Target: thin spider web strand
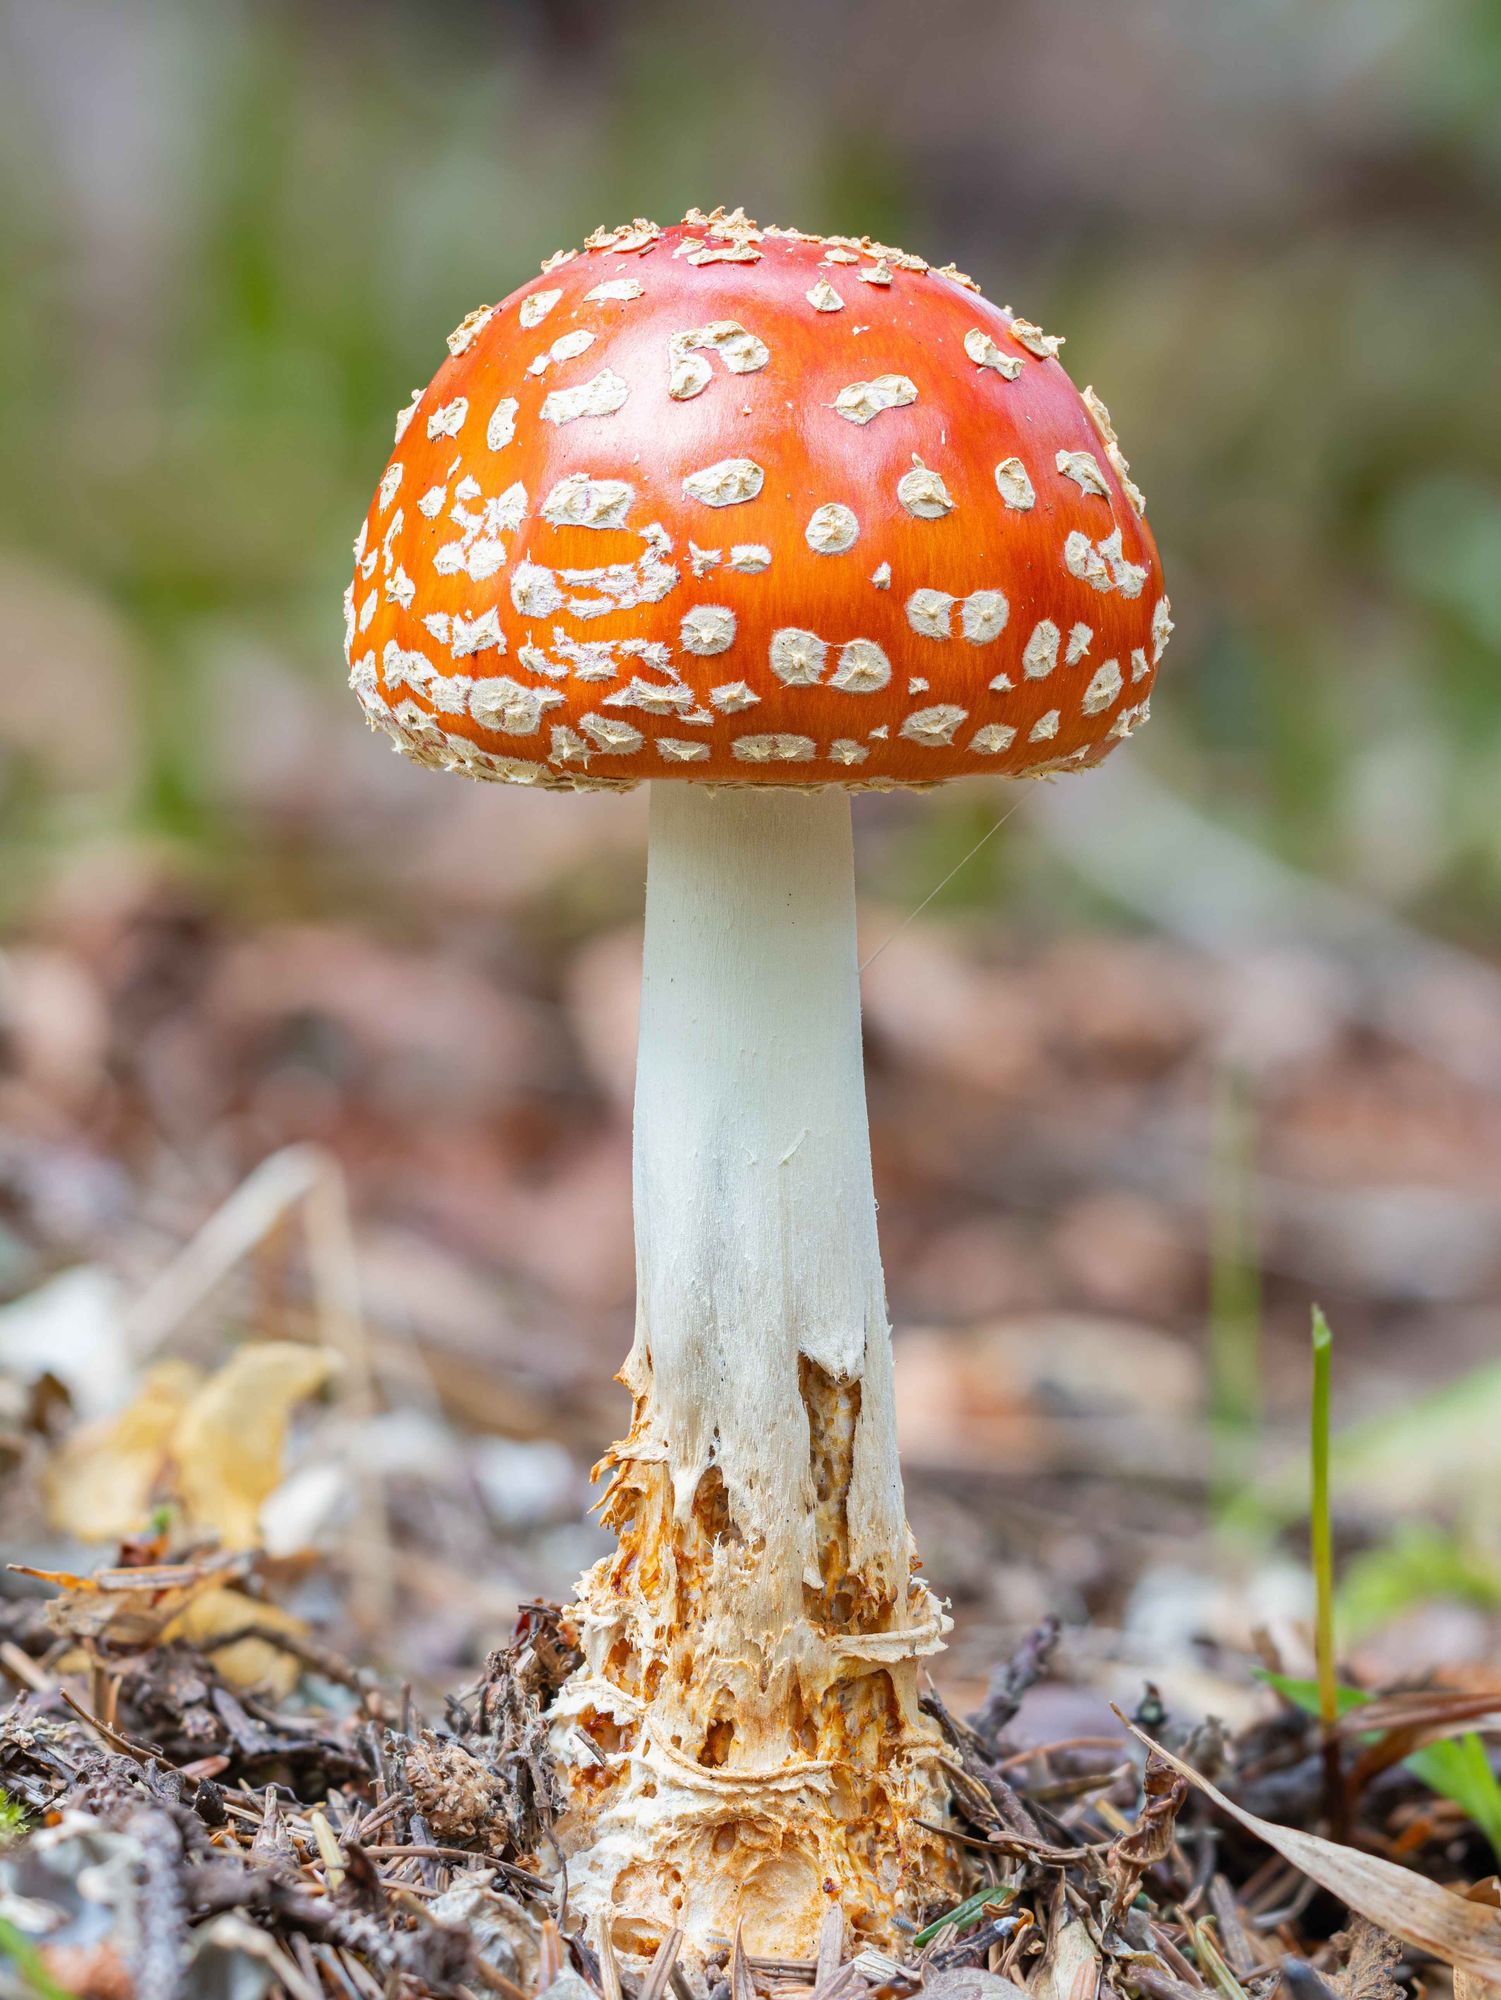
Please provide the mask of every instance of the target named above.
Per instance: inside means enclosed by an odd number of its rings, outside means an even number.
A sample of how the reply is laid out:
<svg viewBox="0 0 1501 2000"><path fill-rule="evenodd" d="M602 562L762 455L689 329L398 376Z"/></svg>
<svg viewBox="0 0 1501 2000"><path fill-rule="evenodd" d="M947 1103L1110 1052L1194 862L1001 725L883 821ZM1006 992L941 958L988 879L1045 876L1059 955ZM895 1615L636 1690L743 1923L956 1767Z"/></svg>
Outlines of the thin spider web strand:
<svg viewBox="0 0 1501 2000"><path fill-rule="evenodd" d="M975 857L1016 812L1024 801L1019 797L989 828L971 848L945 875L867 958L861 962L858 971L861 976L910 925L934 899Z"/></svg>

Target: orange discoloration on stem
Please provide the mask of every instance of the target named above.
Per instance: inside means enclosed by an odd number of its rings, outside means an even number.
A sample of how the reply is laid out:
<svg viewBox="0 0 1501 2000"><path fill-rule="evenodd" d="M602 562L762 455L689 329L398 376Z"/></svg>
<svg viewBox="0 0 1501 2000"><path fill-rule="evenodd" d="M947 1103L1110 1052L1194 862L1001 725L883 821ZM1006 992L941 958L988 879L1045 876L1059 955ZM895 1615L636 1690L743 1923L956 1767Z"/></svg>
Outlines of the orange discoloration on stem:
<svg viewBox="0 0 1501 2000"><path fill-rule="evenodd" d="M690 1936L743 1920L753 1948L811 1949L822 1913L837 1902L861 1936L890 1943L890 1920L958 1880L952 1849L919 1822L944 1811L936 1732L918 1710L917 1656L935 1645L944 1621L921 1579L863 1573L851 1563L848 1512L862 1385L837 1380L805 1357L798 1371L808 1426L818 1576L790 1577L785 1623L759 1634L743 1614L745 1584L756 1578L763 1551L737 1527L717 1468L705 1473L685 1515L675 1510L668 1470L651 1445L650 1395L639 1400L631 1435L603 1461L613 1480L601 1515L619 1547L582 1580L579 1628L587 1659L571 1712L607 1760L603 1766L570 1755L572 1809L561 1833L592 1868L612 1826L644 1829L636 1854L604 1859L621 1950L639 1950L639 1935L681 1924Z"/></svg>

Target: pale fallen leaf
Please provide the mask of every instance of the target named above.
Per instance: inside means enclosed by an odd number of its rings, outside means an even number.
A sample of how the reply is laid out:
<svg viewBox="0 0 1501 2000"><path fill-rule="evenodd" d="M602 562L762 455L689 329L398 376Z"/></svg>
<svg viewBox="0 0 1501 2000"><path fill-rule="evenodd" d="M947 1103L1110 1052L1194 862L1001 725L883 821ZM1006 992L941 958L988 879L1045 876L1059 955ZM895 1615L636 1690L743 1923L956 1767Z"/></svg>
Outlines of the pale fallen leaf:
<svg viewBox="0 0 1501 2000"><path fill-rule="evenodd" d="M1501 2000L1501 1984L1478 1977L1463 1967L1455 1967L1453 1980L1454 2000ZM1501 1909L1501 1885L1493 1875L1472 1886L1466 1900L1492 1910Z"/></svg>
<svg viewBox="0 0 1501 2000"><path fill-rule="evenodd" d="M1432 1954L1478 1981L1501 1982L1501 1914L1396 1864L1316 1836L1264 1820L1234 1803L1197 1771L1167 1751L1129 1721L1131 1733L1197 1787L1223 1811L1351 1909L1396 1936Z"/></svg>
<svg viewBox="0 0 1501 2000"><path fill-rule="evenodd" d="M167 1361L151 1368L135 1398L116 1414L81 1427L55 1452L44 1481L48 1513L55 1526L86 1541L115 1541L143 1531L154 1503L175 1501L188 1527L212 1531L225 1549L247 1549L259 1545L261 1507L281 1482L288 1426L293 1408L325 1384L339 1363L330 1350L290 1342L263 1341L246 1344L207 1380L185 1363Z"/></svg>
<svg viewBox="0 0 1501 2000"><path fill-rule="evenodd" d="M296 1654L256 1634L273 1631L301 1639L309 1630L303 1621L277 1606L245 1594L229 1581L250 1569L250 1557L221 1552L196 1563L173 1563L101 1571L90 1577L11 1564L17 1572L54 1585L61 1593L47 1604L48 1623L58 1634L85 1640L107 1631L116 1645L136 1649L180 1640L211 1652L225 1679L239 1686L266 1686L280 1698L290 1693L301 1671ZM86 1671L90 1661L86 1650L71 1647L55 1665L63 1674ZM213 1643L252 1626L258 1631L221 1647Z"/></svg>
<svg viewBox="0 0 1501 2000"><path fill-rule="evenodd" d="M303 1668L296 1655L263 1638L249 1635L227 1646L214 1646L213 1641L251 1626L300 1638L308 1633L304 1622L277 1606L228 1588L211 1588L196 1596L162 1633L161 1643L178 1640L209 1651L219 1674L233 1686L266 1688L278 1699L286 1699L297 1683Z"/></svg>
<svg viewBox="0 0 1501 2000"><path fill-rule="evenodd" d="M540 1974L537 1928L519 1903L495 1886L496 1870L463 1870L454 1876L449 1887L429 1904L430 1915L443 1924L463 1926L475 1952L488 1966L528 1994L537 1990Z"/></svg>
<svg viewBox="0 0 1501 2000"><path fill-rule="evenodd" d="M167 1361L150 1368L136 1397L116 1414L82 1425L61 1444L45 1470L43 1487L48 1516L56 1529L85 1541L118 1541L139 1532L146 1521L169 1455L174 1432L200 1380L199 1372L182 1361Z"/></svg>
<svg viewBox="0 0 1501 2000"><path fill-rule="evenodd" d="M1054 1930L1046 1955L1032 1972L1028 1982L1029 1991L1040 2000L1077 2000L1077 1996L1092 1994L1098 1985L1100 1974L1100 1955L1083 1922L1076 1919L1062 1924Z"/></svg>
<svg viewBox="0 0 1501 2000"><path fill-rule="evenodd" d="M925 2000L1025 2000L1026 1989L1009 1979L977 1967L963 1967L929 1973L924 1979L922 1991Z"/></svg>
<svg viewBox="0 0 1501 2000"><path fill-rule="evenodd" d="M258 1542L260 1508L282 1479L287 1430L292 1409L324 1386L338 1364L330 1351L289 1342L262 1341L242 1346L222 1369L201 1386L184 1411L173 1438L177 1489L189 1524L213 1529L227 1548L250 1548Z"/></svg>

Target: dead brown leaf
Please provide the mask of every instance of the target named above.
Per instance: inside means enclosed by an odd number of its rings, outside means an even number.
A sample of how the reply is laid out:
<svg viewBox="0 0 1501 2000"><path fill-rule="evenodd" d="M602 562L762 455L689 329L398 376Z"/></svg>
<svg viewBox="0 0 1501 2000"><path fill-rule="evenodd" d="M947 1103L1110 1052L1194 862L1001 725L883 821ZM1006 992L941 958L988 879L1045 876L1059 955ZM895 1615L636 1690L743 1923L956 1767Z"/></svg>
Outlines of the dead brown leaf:
<svg viewBox="0 0 1501 2000"><path fill-rule="evenodd" d="M1454 2000L1501 2000L1501 1986L1494 1981L1480 1978L1461 1968L1456 1968L1454 1975ZM1468 1893L1468 1900L1491 1909L1501 1909L1501 1880L1492 1876L1472 1886Z"/></svg>
<svg viewBox="0 0 1501 2000"><path fill-rule="evenodd" d="M1111 1925L1118 1923L1146 1870L1167 1858L1173 1849L1176 1818L1188 1794L1188 1781L1175 1773L1163 1758L1152 1752L1148 1758L1143 1778L1143 1802L1133 1827L1111 1845L1106 1864L1116 1885L1110 1919Z"/></svg>
<svg viewBox="0 0 1501 2000"><path fill-rule="evenodd" d="M1236 1821L1353 1910L1384 1929L1482 1981L1501 1982L1501 1914L1389 1861L1299 1830L1277 1825L1249 1812L1123 1717L1134 1736Z"/></svg>
<svg viewBox="0 0 1501 2000"><path fill-rule="evenodd" d="M1341 1971L1330 1979L1331 1986L1347 2000L1402 2000L1402 1988L1396 1977L1396 1968L1402 1956L1402 1943L1364 1917L1357 1917L1348 1931L1337 1934L1332 1942L1341 1953L1344 1963Z"/></svg>

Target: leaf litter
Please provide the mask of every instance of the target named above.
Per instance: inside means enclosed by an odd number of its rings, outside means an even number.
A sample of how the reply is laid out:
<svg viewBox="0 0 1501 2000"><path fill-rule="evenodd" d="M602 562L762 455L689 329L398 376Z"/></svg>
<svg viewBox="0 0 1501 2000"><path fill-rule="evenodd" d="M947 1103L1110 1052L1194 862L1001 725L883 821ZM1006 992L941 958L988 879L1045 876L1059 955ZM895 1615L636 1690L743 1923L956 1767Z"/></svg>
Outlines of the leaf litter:
<svg viewBox="0 0 1501 2000"><path fill-rule="evenodd" d="M245 1414L243 1459L222 1428L188 1427L182 1461L167 1458L145 1495L162 1496L151 1533L126 1542L95 1572L25 1569L52 1592L39 1619L24 1599L0 1607L0 1666L19 1690L0 1723L0 1783L25 1820L0 1851L0 1920L8 1927L0 1992L55 2000L54 1989L116 2000L265 2000L375 2000L375 1995L631 2000L837 2000L927 1992L946 2000L1100 2000L1106 1992L1150 2000L1266 2000L1284 1978L1295 2000L1384 2000L1436 1960L1484 1988L1501 1980L1501 1910L1461 1872L1469 1848L1411 1767L1370 1757L1373 1736L1395 1741L1479 1721L1483 1696L1379 1695L1345 1739L1357 1845L1324 1839L1318 1724L1292 1701L1238 1736L1166 1712L1149 1690L1122 1734L1027 1743L1013 1734L1030 1696L1057 1671L1060 1629L1047 1619L995 1666L982 1701L961 1717L932 1689L924 1703L944 1737L953 1816L937 1828L962 1848L975 1883L958 1907L936 1908L899 1956L873 1950L840 1922L815 1961L755 1957L734 1941L696 1963L669 1932L652 1962L625 1961L571 1918L553 1830L561 1799L547 1738L547 1709L578 1657L566 1610L532 1603L472 1683L426 1713L409 1688L330 1652L310 1625L277 1602L288 1568L256 1546L233 1548L176 1496L199 1490L192 1454L211 1438L229 1521L244 1534L280 1475L280 1446L297 1404L327 1382L326 1357L307 1347L299 1373L274 1358L250 1371L238 1355L190 1395L255 1382L267 1408ZM118 1427L88 1432L106 1457L118 1449Z"/></svg>
<svg viewBox="0 0 1501 2000"><path fill-rule="evenodd" d="M576 1496L532 1443L564 1376L527 1376L533 1350L571 1354L538 1286L615 1284L575 1248L550 1262L543 1214L594 1200L587 1174L496 1204L465 1144L429 1160L446 1205L424 1218L429 1239L455 1240L510 1214L520 1313L497 1326L406 1233L378 1267L410 1290L363 1318L341 1175L319 1146L274 1153L170 1264L127 1240L122 1268L161 1274L122 1316L109 1270L81 1265L38 1286L38 1312L0 1328L0 1353L26 1391L4 1405L19 1473L43 1504L6 1538L35 1557L0 1608L0 1670L16 1692L0 1724L0 1782L21 1823L0 1836L0 1994L194 2000L554 1993L554 2000L843 2000L926 1991L949 2000L1103 2000L1104 1995L1240 2000L1391 2000L1449 1962L1462 2000L1495 1985L1493 1861L1474 1807L1496 1781L1487 1745L1501 1690L1376 1680L1340 1735L1351 1814L1349 1846L1327 1840L1320 1730L1291 1695L1215 1727L1181 1689L1142 1697L1135 1720L1153 1747L1072 1723L1038 1738L1036 1700L1084 1679L1092 1634L1044 1623L1002 1652L971 1704L928 1698L946 1739L952 1819L974 1886L889 1955L837 1927L816 1961L755 1957L730 1939L703 1965L669 1932L651 1963L623 1962L567 1910L551 1841L558 1785L546 1748L546 1709L574 1656L566 1612L525 1590L517 1629L455 1696L407 1687L386 1661L413 1655L381 1613L398 1590L408 1623L463 1597L492 1632L505 1626L466 1568L473 1545L448 1491L411 1468L454 1457L446 1410L489 1397L476 1421L513 1430L501 1453L461 1459L483 1491L479 1522L571 1520ZM983 964L915 925L871 972L875 1110L891 1130L918 1131L917 1102L945 1103L931 1155L909 1159L916 1230L893 1248L898 1284L969 1313L955 1283L994 1285L951 1221L958 1196L1015 1201L1016 1188L981 1186L995 1152L987 1105L1013 1104L1015 1173L1068 1171L1031 1101L1047 1087L1050 1133L1085 1130L1064 1101L1075 1068L1138 1098L1123 1121L1146 1130L1147 1092L1202 1061L1210 1009L1179 961L1116 947L1109 966ZM970 1366L978 1386L930 1414L928 1462L1019 1463L1040 1535L1094 1533L1118 1557L1096 1499L1062 1525L1048 1518L1065 1472L1138 1437L1144 1462L1181 1437L1195 1396L1172 1349L1143 1322L1169 1319L1182 1264L1159 1220L1185 1198L1170 1175L1129 1207L1080 1198L1049 1252L1089 1286L1141 1284L1093 1297L1141 1316L1108 1328L1129 1410L1048 1432L1066 1318L1015 1324L1015 1344L935 1328L933 1360ZM249 978L220 981L201 1010L145 1020L142 1034L196 1047L195 1067L270 1105L278 1078L256 1062L307 1017L334 1021L351 1048L392 1027L412 966L382 959L378 1020L357 1013L376 979L339 974L310 1001L288 976L283 1017L261 1000L268 962L301 969L329 940L266 941ZM63 1164L94 1221L43 1231L50 1157L26 1134L14 1154L18 1214L53 1266L121 1205L103 1162L76 1152ZM486 1066L558 1089L561 1059L533 1012L490 1019L474 982ZM996 1426L993 1356L1022 1346L1051 1360L1018 1400L1030 1435ZM346 1158L406 1124L373 1093L342 1106ZM1309 1090L1348 1106L1361 1079L1333 1021ZM463 1337L393 1340L416 1282ZM119 1053L130 1119L149 1125L164 1069ZM211 1297L266 1337L205 1349L203 1306ZM411 1087L501 1111L425 1053ZM180 1239L200 1196L168 1184L150 1243ZM1303 1205L1267 1226L1295 1262L1320 1216ZM520 1160L539 1145L518 1083L506 1136ZM306 1225L307 1297L285 1283L289 1228ZM1474 1743L1466 1792L1423 1757ZM1107 1379L1100 1346L1077 1332L1092 1391ZM1310 1143L1314 1112L1293 1109L1279 1143ZM1455 1477L1469 1462L1448 1446L1420 1456ZM431 996L419 981L408 1012L425 1023ZM589 1019L619 1013L613 986ZM999 1014L1008 1036L975 1033Z"/></svg>
<svg viewBox="0 0 1501 2000"><path fill-rule="evenodd" d="M1266 2000L1282 1981L1296 2000L1380 2000L1444 1963L1476 2000L1501 1979L1501 1912L1478 1875L1482 1828L1465 1829L1420 1758L1494 1720L1501 1691L1349 1690L1339 1738L1354 1844L1325 1839L1325 1756L1307 1684L1271 1675L1280 1711L1232 1735L1201 1716L1172 1716L1150 1688L1122 1732L1031 1743L1015 1734L1031 1700L1059 1671L1060 1622L1045 1619L994 1667L979 1705L960 1717L933 1687L924 1704L944 1738L952 1818L932 1825L961 1848L976 1884L958 1906L935 1909L899 1955L875 1951L841 1920L816 1961L753 1957L736 1940L692 1963L671 1931L650 1962L620 1962L607 1940L572 1923L554 1829L561 1793L548 1742L548 1707L579 1657L565 1608L528 1603L477 1679L427 1713L410 1688L333 1653L311 1622L279 1601L317 1565L270 1556L259 1538L294 1429L338 1376L338 1357L316 1344L242 1343L216 1371L153 1363L127 1410L61 1436L42 1482L55 1522L78 1542L111 1542L113 1561L92 1571L13 1566L51 1596L0 1603L0 1667L19 1691L0 1721L0 1784L23 1818L0 1852L0 1995L237 1999L372 2000L378 1994L593 2000L829 2000L930 1992L944 2000L1100 2000L1105 1992L1143 2000ZM147 1525L118 1541L122 1517Z"/></svg>

